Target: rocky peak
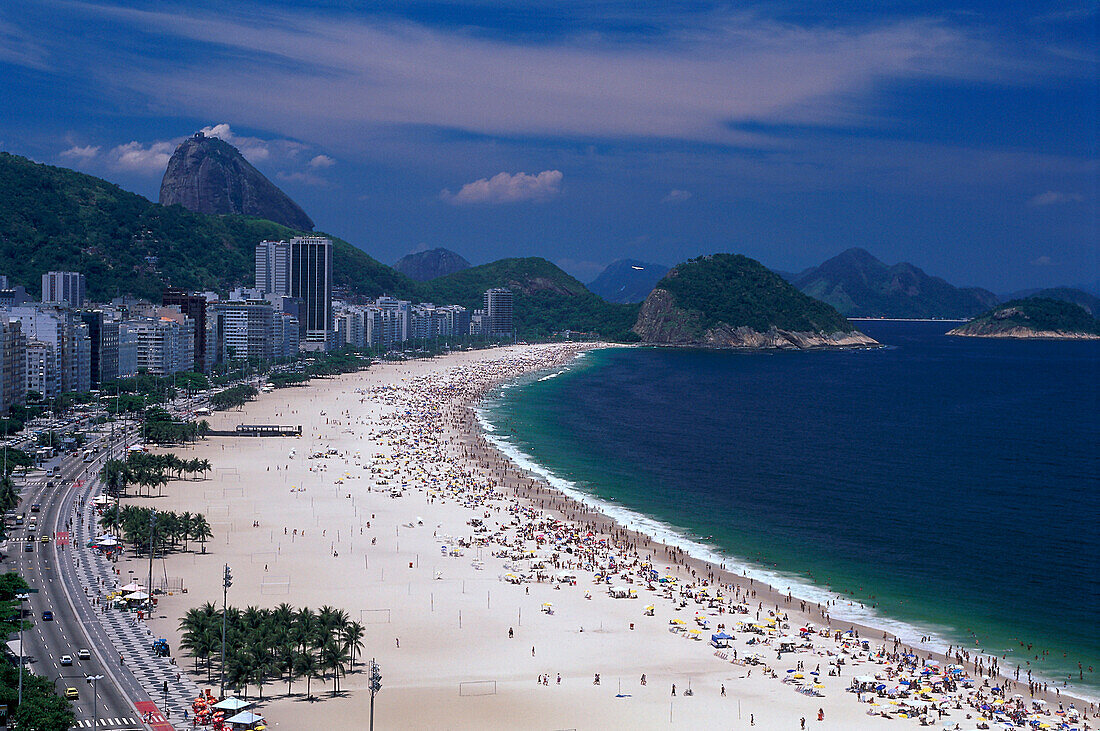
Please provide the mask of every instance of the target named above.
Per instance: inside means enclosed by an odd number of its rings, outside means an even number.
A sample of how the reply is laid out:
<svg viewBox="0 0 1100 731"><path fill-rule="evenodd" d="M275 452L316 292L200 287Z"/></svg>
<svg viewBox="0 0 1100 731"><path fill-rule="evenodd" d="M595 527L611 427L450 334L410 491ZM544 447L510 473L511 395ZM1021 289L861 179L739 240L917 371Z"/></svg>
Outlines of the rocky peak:
<svg viewBox="0 0 1100 731"><path fill-rule="evenodd" d="M312 230L314 225L309 216L290 198L247 161L235 147L220 139L199 132L178 146L170 160L162 180L159 201L162 205L178 204L192 211L214 215L239 214L266 219L299 230Z"/></svg>

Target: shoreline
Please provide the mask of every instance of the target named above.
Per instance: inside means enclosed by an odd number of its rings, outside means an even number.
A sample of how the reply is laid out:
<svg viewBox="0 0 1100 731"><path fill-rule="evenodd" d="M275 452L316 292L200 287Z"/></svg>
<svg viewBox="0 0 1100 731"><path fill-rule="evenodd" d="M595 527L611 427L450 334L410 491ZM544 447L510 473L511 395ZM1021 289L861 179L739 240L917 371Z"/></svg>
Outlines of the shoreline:
<svg viewBox="0 0 1100 731"><path fill-rule="evenodd" d="M814 635L814 649L776 663L766 638L760 665L736 662L669 625L691 618L690 600L674 599L670 589L650 595L634 575L640 602L620 601L604 594L606 582L594 583L595 565L612 552L623 562L649 551L687 586L717 568L615 522L528 475L486 440L477 423L477 403L502 383L569 364L580 354L604 345L519 346L391 364L262 395L240 412L217 412L212 418L221 429L239 421L302 421L304 434L298 438L219 437L193 444L194 453L215 462L212 479L171 481L163 498L127 498L125 503L205 512L216 535L205 557L196 551L168 554L156 572L184 578L190 593L162 597L149 629L179 648L179 617L207 601L221 603L220 564L232 564L235 582L228 599L231 606L334 605L369 623L365 658L376 657L385 675L379 719L387 727L516 728L518 718L541 720L544 727L709 727L721 713L731 727L788 728L824 708L829 718L820 728L879 728L890 705L859 703L846 690L854 673L887 671L882 660ZM269 679L263 714L286 727L351 727L364 716L368 696L361 664L341 680L342 694L328 698L329 679L317 678L312 687L325 701L303 704L304 682ZM555 531L586 556L559 554L564 569L577 568L571 587L553 579L553 565L512 583L503 572L549 546L533 541L535 530ZM778 604L779 620L797 628L798 602L764 590L762 583L728 573L764 617ZM818 662L824 696L806 698L775 678L770 666L787 667ZM739 640L754 638L735 623L746 614L727 614L727 602L693 605L713 623L732 622ZM208 688L202 663L180 657L180 667ZM119 576L148 571L145 558L126 557ZM472 683L492 683L492 694L472 697L462 690ZM669 684L695 690L694 697L669 701ZM636 557L621 574L623 578L640 564ZM826 663L844 675L824 676ZM964 729L975 727L952 710ZM555 512L574 521L550 521ZM604 672L603 688L591 678ZM604 535L610 542L590 548ZM552 670L562 679L548 683Z"/></svg>
<svg viewBox="0 0 1100 731"><path fill-rule="evenodd" d="M703 576L712 576L722 584L745 587L745 583L762 594L774 609L802 616L809 622L824 621L830 627L857 630L868 636L881 636L881 642L893 642L896 638L906 651L924 654L927 658L951 664L957 659L942 647L931 646L926 642L906 641L889 628L871 621L833 616L835 610L829 610L819 602L779 591L767 578L750 577L751 561L733 556L724 557L713 548L707 546L652 517L628 507L608 504L603 499L578 490L575 496L554 485L539 470L551 475L552 471L521 451L538 469L525 468L495 442L485 429L487 421L481 414L481 401L487 392L506 383L512 387L537 372L530 372L487 385L483 391L465 405L473 415L473 420L463 424L463 437L481 443L515 467L518 475L539 484L541 488L532 493L529 485L521 495L530 501L539 501L539 506L570 519L582 518L633 542L670 551L669 555ZM1075 702L1094 710L1100 702L1100 696L1090 697L1065 686L1058 688L1058 682L1036 675L1048 689L1029 696L1044 699L1049 703ZM619 518L605 511L617 507L632 517L658 525L661 531L671 533L674 540L690 547L675 546L643 529L624 525ZM1027 681L1016 681L1009 674L999 672L986 677L1003 681L1009 689L1027 688ZM750 567L743 575L726 568L726 560L733 560ZM548 504L540 497L542 487L558 494ZM898 622L919 631L919 627L880 614L876 617L888 622ZM792 610L789 595L796 601L805 602L807 610ZM613 344L594 344L587 351L624 347ZM861 606L861 610L875 614L876 610ZM995 656L982 654L986 661L994 660ZM713 559L692 552L713 554ZM821 587L808 585L816 590L829 593ZM558 368L565 364L557 364L543 370ZM811 603L817 613L809 611Z"/></svg>

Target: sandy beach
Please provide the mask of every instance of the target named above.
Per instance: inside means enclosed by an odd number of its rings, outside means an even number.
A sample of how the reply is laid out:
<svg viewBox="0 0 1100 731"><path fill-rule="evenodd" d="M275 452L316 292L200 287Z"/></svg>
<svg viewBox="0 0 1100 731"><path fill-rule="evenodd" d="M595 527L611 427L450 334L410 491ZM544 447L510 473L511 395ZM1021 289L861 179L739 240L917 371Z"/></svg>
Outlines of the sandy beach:
<svg viewBox="0 0 1100 731"><path fill-rule="evenodd" d="M206 688L205 675L178 649L179 619L189 609L209 601L221 605L221 569L229 563L234 576L230 606L335 606L366 626L365 654L381 665L384 686L375 703L378 728L765 728L863 729L896 727L899 707L913 706L938 728L979 729L978 706L1036 710L1032 700L1041 698L1053 712L1070 698L1030 693L1028 684L990 677L994 659L914 652L879 630L828 620L829 607L808 605L629 531L518 470L482 438L472 409L490 386L523 373L567 363L588 345L544 345L461 353L430 360L382 364L360 372L264 394L241 410L209 416L213 429L233 429L238 423L302 425L302 437L213 437L174 451L186 458L207 458L215 467L207 478L172 481L158 498L127 498L126 503L205 514L214 534L205 552L174 553L154 564L156 574L181 580L188 592L161 597L150 629L169 640L182 668ZM341 695L330 698L331 678L312 681L316 702L307 701L304 680L266 684L261 709L274 729L365 728L370 698L362 659L341 683ZM927 697L891 698L846 692L856 676L890 688L922 675L929 680ZM148 561L128 558L118 564L123 581L147 575ZM708 642L722 628L734 638L718 650ZM1093 728L1093 710L1076 703L1089 717L1070 728ZM1069 716L1031 716L1055 725ZM798 649L776 656L787 641Z"/></svg>

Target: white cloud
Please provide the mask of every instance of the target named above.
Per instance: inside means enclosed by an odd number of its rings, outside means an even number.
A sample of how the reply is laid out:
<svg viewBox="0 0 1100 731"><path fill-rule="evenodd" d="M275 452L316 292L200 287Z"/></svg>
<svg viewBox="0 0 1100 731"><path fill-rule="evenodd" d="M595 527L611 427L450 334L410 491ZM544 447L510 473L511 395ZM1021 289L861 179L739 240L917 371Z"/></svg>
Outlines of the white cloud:
<svg viewBox="0 0 1100 731"><path fill-rule="evenodd" d="M1048 255L1043 255L1038 257L1030 262L1032 265L1041 266L1050 266L1054 264L1053 260Z"/></svg>
<svg viewBox="0 0 1100 731"><path fill-rule="evenodd" d="M327 155L321 154L311 159L309 163L310 168L319 169L329 168L335 165L335 160Z"/></svg>
<svg viewBox="0 0 1100 731"><path fill-rule="evenodd" d="M693 197L693 194L689 191L677 189L673 189L662 199L661 203L677 203L685 201Z"/></svg>
<svg viewBox="0 0 1100 731"><path fill-rule="evenodd" d="M1074 202L1080 202L1084 200L1082 194L1072 193L1066 193L1055 191L1048 191L1037 195L1029 200L1029 205L1039 207Z"/></svg>
<svg viewBox="0 0 1100 731"><path fill-rule="evenodd" d="M222 140L236 147L246 159L253 163L267 161L273 155L270 148L271 142L259 138L235 135L229 123L219 123L214 125L202 128L203 134L209 137L214 137Z"/></svg>
<svg viewBox="0 0 1100 731"><path fill-rule="evenodd" d="M155 173L163 173L167 166L168 162L178 143L174 141L155 142L146 147L135 140L126 144L117 146L107 153L107 158L112 166L127 171L150 174Z"/></svg>
<svg viewBox="0 0 1100 731"><path fill-rule="evenodd" d="M277 177L283 181L301 183L312 186L319 187L328 187L332 183L320 177L308 172L297 171L288 173L282 172L277 173Z"/></svg>
<svg viewBox="0 0 1100 731"><path fill-rule="evenodd" d="M534 175L519 172L513 175L505 172L499 173L491 178L484 178L463 185L457 193L452 193L446 189L441 192L440 198L456 205L486 203L506 203L524 201L544 201L559 195L563 174L557 170L547 170Z"/></svg>
<svg viewBox="0 0 1100 731"><path fill-rule="evenodd" d="M99 154L100 146L81 146L75 145L70 148L61 152L60 155L62 157L85 161L95 158Z"/></svg>

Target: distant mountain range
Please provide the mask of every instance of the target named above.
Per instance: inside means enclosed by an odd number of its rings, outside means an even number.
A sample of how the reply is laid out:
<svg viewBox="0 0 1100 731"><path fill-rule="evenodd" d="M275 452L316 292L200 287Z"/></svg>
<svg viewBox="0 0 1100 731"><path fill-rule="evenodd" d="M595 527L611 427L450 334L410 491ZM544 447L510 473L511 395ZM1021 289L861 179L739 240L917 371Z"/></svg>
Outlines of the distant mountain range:
<svg viewBox="0 0 1100 731"><path fill-rule="evenodd" d="M216 215L237 214L265 219L297 230L310 231L315 225L302 208L247 161L235 147L217 137L208 137L199 132L179 145L169 161L161 183L159 202L165 206L178 204L193 212Z"/></svg>
<svg viewBox="0 0 1100 731"><path fill-rule="evenodd" d="M863 249L853 248L796 275L788 275L790 281L803 292L833 306L842 314L852 317L925 318L958 318L971 317L997 304L999 298L991 292L978 288L958 288L937 277L930 276L914 265L907 263L886 265Z"/></svg>
<svg viewBox="0 0 1100 731"><path fill-rule="evenodd" d="M611 263L588 285L588 289L608 302L617 303L630 303L643 302L658 282L669 270L667 266L630 259L623 259Z"/></svg>
<svg viewBox="0 0 1100 731"><path fill-rule="evenodd" d="M1075 304L1081 307L1094 317L1100 316L1100 298L1080 289L1067 287L1057 287L1053 288L1024 290L1001 296L1001 301L1006 302L1012 300L1028 298L1041 298L1058 300Z"/></svg>
<svg viewBox="0 0 1100 731"><path fill-rule="evenodd" d="M422 282L459 272L470 267L469 262L456 253L444 248L437 248L429 250L411 253L401 258L394 264L394 268L415 281Z"/></svg>

